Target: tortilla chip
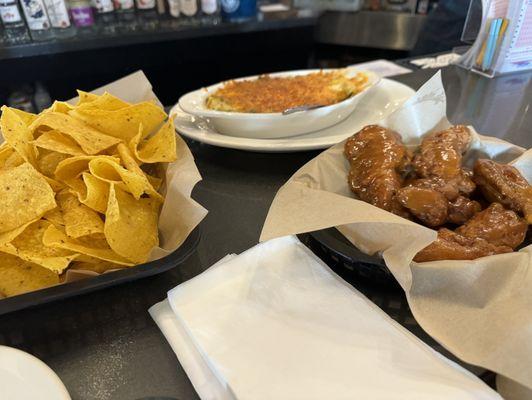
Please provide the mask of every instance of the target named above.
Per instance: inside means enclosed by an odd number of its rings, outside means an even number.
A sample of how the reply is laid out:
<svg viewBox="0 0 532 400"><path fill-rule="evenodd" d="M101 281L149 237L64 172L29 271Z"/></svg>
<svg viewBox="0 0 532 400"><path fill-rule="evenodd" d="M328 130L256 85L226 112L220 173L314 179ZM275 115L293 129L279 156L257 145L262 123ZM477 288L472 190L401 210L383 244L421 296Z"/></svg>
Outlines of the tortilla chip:
<svg viewBox="0 0 532 400"><path fill-rule="evenodd" d="M138 133L139 124L142 124L146 133L149 134L160 126L166 118L166 113L159 107L151 102L142 102L114 111L110 111L94 109L77 109L68 113L81 121L103 133L128 142Z"/></svg>
<svg viewBox="0 0 532 400"><path fill-rule="evenodd" d="M25 162L23 158L8 144L7 144L0 149L0 168L7 169L15 167L20 165Z"/></svg>
<svg viewBox="0 0 532 400"><path fill-rule="evenodd" d="M48 150L42 150L39 154L37 161L37 167L40 172L45 176L53 178L55 175L55 171L59 163L70 157L70 155Z"/></svg>
<svg viewBox="0 0 532 400"><path fill-rule="evenodd" d="M12 296L40 289L46 287L55 285L59 283L59 278L57 274L47 269L35 264L23 260L15 256L4 253L0 253L0 275L3 279L0 279L0 291L6 296Z"/></svg>
<svg viewBox="0 0 532 400"><path fill-rule="evenodd" d="M117 144L121 140L99 132L88 125L76 119L69 115L56 112L42 113L30 126L31 133L40 126L47 126L53 129L71 137L81 148L87 154L91 155L96 154Z"/></svg>
<svg viewBox="0 0 532 400"><path fill-rule="evenodd" d="M35 147L32 143L33 139L32 131L25 123L15 110L6 106L1 106L2 113L0 120L0 128L6 142L27 162L35 166L37 151Z"/></svg>
<svg viewBox="0 0 532 400"><path fill-rule="evenodd" d="M4 232L5 233L0 233L0 246L10 242L16 238L18 236L31 224L37 221L35 220L31 221L30 221L23 225L12 230Z"/></svg>
<svg viewBox="0 0 532 400"><path fill-rule="evenodd" d="M69 265L71 261L77 257L77 254L70 251L58 248L50 247L44 245L42 240L44 233L48 227L53 225L49 222L42 219L31 224L19 235L11 242L0 246L0 251L14 255L26 261L32 262L50 270L58 274L62 273Z"/></svg>
<svg viewBox="0 0 532 400"><path fill-rule="evenodd" d="M104 93L104 94L90 101L80 104L75 108L78 110L82 110L97 109L109 111L114 111L130 106L130 104L114 96L107 92Z"/></svg>
<svg viewBox="0 0 532 400"><path fill-rule="evenodd" d="M3 168L4 165L7 160L14 153L15 153L14 149L5 142L4 142L0 148L0 168Z"/></svg>
<svg viewBox="0 0 532 400"><path fill-rule="evenodd" d="M79 106L84 104L89 103L99 98L101 96L91 93L80 90L77 90L78 96L78 101L76 106Z"/></svg>
<svg viewBox="0 0 532 400"><path fill-rule="evenodd" d="M139 130L133 139L129 142L129 146L136 159L144 163L171 162L176 160L176 134L173 119L169 118L157 132L157 133L146 140L142 142L143 133L143 129L142 125L139 126Z"/></svg>
<svg viewBox="0 0 532 400"><path fill-rule="evenodd" d="M89 162L94 159L106 159L110 161L119 164L119 159L115 157L111 156L105 156L101 155L99 156L77 156L71 157L59 163L55 171L55 178L61 181L65 181L66 182L72 179L77 178L84 172L88 171L89 167Z"/></svg>
<svg viewBox="0 0 532 400"><path fill-rule="evenodd" d="M12 111L19 116L19 118L23 121L26 126L28 126L37 118L36 114L31 113L21 110L15 108L11 108Z"/></svg>
<svg viewBox="0 0 532 400"><path fill-rule="evenodd" d="M73 139L66 135L64 135L59 132L55 130L50 130L40 135L37 139L33 141L33 144L38 147L66 154L77 156L82 155L86 155L81 148Z"/></svg>
<svg viewBox="0 0 532 400"><path fill-rule="evenodd" d="M63 217L66 234L70 237L76 238L97 233L103 233L104 224L99 214L95 211L85 205L80 203L78 199L74 194L67 192L62 192L57 195L57 200Z"/></svg>
<svg viewBox="0 0 532 400"><path fill-rule="evenodd" d="M163 197L152 187L142 170L136 166L141 173L134 172L124 168L122 166L111 160L102 158L95 158L89 162L89 170L93 176L102 180L103 181L118 185L123 189L127 189L137 200L145 193L155 198L159 201L164 201ZM125 188L121 183L125 184Z"/></svg>
<svg viewBox="0 0 532 400"><path fill-rule="evenodd" d="M64 226L64 222L62 214L59 208L60 207L57 207L53 209L44 214L42 218L48 221L54 225L57 226Z"/></svg>
<svg viewBox="0 0 532 400"><path fill-rule="evenodd" d="M26 163L14 168L0 171L0 190L3 194L0 197L0 232L5 232L16 228L28 222L36 219L40 217L46 212L56 207L55 196L54 192L43 176L38 173L31 165Z"/></svg>
<svg viewBox="0 0 532 400"><path fill-rule="evenodd" d="M78 194L79 201L92 209L101 213L105 214L107 207L109 188L109 183L103 181L95 177L89 173L83 173L82 178L85 185L85 191Z"/></svg>
<svg viewBox="0 0 532 400"><path fill-rule="evenodd" d="M90 237L83 237L78 239L70 238L63 232L56 227L50 225L43 236L43 243L48 246L65 249L106 261L122 265L129 266L135 265L132 262L117 254L111 249L105 239L100 239L100 240Z"/></svg>
<svg viewBox="0 0 532 400"><path fill-rule="evenodd" d="M137 200L127 193L111 184L104 231L105 235L110 246L116 253L136 263L144 263L148 258L152 249L158 245L158 217L159 203L149 198L142 198Z"/></svg>
<svg viewBox="0 0 532 400"><path fill-rule="evenodd" d="M50 186L55 193L56 193L64 189L65 189L65 185L62 183L52 178L45 176L44 177L44 178Z"/></svg>
<svg viewBox="0 0 532 400"><path fill-rule="evenodd" d="M124 266L105 261L95 260L95 262L79 261L74 261L70 266L69 270L76 270L91 271L100 274L104 273L110 270L120 269L124 269Z"/></svg>
<svg viewBox="0 0 532 400"><path fill-rule="evenodd" d="M40 115L43 113L57 112L58 113L66 114L75 107L66 102L62 101L54 101L54 103L48 108L42 111Z"/></svg>
<svg viewBox="0 0 532 400"><path fill-rule="evenodd" d="M151 175L145 174L149 182L153 187L156 191L158 191L162 185L163 180L162 179Z"/></svg>

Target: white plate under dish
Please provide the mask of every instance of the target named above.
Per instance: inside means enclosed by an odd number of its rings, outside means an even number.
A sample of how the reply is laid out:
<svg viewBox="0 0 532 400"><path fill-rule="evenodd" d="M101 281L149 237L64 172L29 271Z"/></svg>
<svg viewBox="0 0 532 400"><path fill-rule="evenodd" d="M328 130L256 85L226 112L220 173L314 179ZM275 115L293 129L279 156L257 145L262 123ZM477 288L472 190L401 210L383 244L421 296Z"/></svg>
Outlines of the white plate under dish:
<svg viewBox="0 0 532 400"><path fill-rule="evenodd" d="M291 71L267 74L272 77L289 77L305 75L320 72L342 71L347 77L352 77L361 72L365 73L368 77L367 85L361 92L340 102L331 105L285 115L279 112L275 113L250 113L218 111L207 108L205 104L207 97L223 86L225 82L220 83L185 94L179 100L179 104L182 110L197 117L208 118L217 132L232 136L260 139L271 139L291 137L327 128L342 121L350 115L364 97L370 93L372 89L381 80L378 75L370 71L359 71L351 66L342 70L334 69L320 69ZM257 79L259 76L248 77L235 79L236 81Z"/></svg>
<svg viewBox="0 0 532 400"><path fill-rule="evenodd" d="M327 148L341 141L359 130L365 125L377 122L391 113L416 92L412 89L401 83L384 78L360 103L350 116L343 121L331 127L313 133L282 139L258 139L234 137L218 133L209 120L193 116L185 112L176 104L169 113L175 115L175 126L177 131L184 136L197 141L220 147L261 152L290 152L314 150Z"/></svg>
<svg viewBox="0 0 532 400"><path fill-rule="evenodd" d="M70 395L57 375L43 362L31 355L15 348L0 346L0 396L2 399L17 400L71 400Z"/></svg>

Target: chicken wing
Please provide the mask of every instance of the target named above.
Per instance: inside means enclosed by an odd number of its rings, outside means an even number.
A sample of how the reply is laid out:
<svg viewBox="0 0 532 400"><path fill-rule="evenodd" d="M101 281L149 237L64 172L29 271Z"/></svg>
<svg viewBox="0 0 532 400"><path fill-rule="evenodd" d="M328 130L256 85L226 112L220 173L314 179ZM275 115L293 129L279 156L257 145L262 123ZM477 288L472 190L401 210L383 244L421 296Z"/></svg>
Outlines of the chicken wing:
<svg viewBox="0 0 532 400"><path fill-rule="evenodd" d="M458 196L453 202L449 202L448 209L448 213L447 222L450 222L459 225L463 224L470 219L476 214L481 211L481 205L477 201L471 200L463 196Z"/></svg>
<svg viewBox="0 0 532 400"><path fill-rule="evenodd" d="M457 125L430 135L423 140L418 151L413 158L413 166L416 173L420 178L438 179L451 186L456 191L466 195L471 193L475 189L475 185L470 176L469 172L461 167L462 155L467 149L471 140L471 135L467 126Z"/></svg>
<svg viewBox="0 0 532 400"><path fill-rule="evenodd" d="M512 252L512 248L508 246L500 246L492 244L483 238L467 237L442 227L438 232L438 238L432 243L416 254L414 261L419 262L423 262L441 260L472 260L477 258L496 254Z"/></svg>
<svg viewBox="0 0 532 400"><path fill-rule="evenodd" d="M507 246L514 249L524 241L527 232L528 226L525 220L520 217L513 211L507 210L499 203L492 203L488 208L478 213L463 225L457 228L455 232L464 236L472 238L478 237L483 239L496 246Z"/></svg>
<svg viewBox="0 0 532 400"><path fill-rule="evenodd" d="M474 168L474 179L488 201L497 202L523 215L526 219L528 224L532 224L532 187L516 168L510 165L502 164L486 159L480 159L476 161Z"/></svg>
<svg viewBox="0 0 532 400"><path fill-rule="evenodd" d="M371 125L365 127L346 141L344 151L345 155L350 163L349 184L352 190L360 199L383 209L403 216L407 216L406 212L394 197L404 181L400 175L409 163L409 154L400 137L396 132L376 125Z"/></svg>
<svg viewBox="0 0 532 400"><path fill-rule="evenodd" d="M410 211L415 217L428 226L435 227L442 225L447 222L453 223L458 225L462 224L468 220L481 210L480 204L463 196L458 195L458 191L454 190L451 185L447 185L440 179L417 179L398 191L397 198L401 205Z"/></svg>
<svg viewBox="0 0 532 400"><path fill-rule="evenodd" d="M433 227L440 226L446 222L448 214L448 201L442 193L432 189L413 186L407 186L399 190L396 198L401 205L409 210L415 217L428 226Z"/></svg>

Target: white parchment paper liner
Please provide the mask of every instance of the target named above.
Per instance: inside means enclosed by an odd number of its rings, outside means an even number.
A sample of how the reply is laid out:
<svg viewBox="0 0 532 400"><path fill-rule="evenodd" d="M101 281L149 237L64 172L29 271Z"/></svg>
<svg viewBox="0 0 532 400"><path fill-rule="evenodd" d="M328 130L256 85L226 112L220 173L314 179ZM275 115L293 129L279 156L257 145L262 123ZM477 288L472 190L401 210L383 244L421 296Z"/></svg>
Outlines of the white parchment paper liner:
<svg viewBox="0 0 532 400"><path fill-rule="evenodd" d="M444 261L417 263L412 261L415 254L436 238L436 231L397 216L354 198L347 184L349 165L343 154L344 141L322 153L298 170L278 192L272 204L263 228L260 240L336 227L357 247L367 253L381 253L388 267L405 291L409 304L418 323L432 336L462 360L497 372L532 389L532 245L517 252L486 257L471 261ZM407 145L418 145L422 136L450 125L446 117L446 99L439 71L401 107L379 124L398 131ZM532 178L532 152L496 138L478 135L472 127L474 139L464 161L469 166L479 157L490 158L503 162L512 162L530 182Z"/></svg>

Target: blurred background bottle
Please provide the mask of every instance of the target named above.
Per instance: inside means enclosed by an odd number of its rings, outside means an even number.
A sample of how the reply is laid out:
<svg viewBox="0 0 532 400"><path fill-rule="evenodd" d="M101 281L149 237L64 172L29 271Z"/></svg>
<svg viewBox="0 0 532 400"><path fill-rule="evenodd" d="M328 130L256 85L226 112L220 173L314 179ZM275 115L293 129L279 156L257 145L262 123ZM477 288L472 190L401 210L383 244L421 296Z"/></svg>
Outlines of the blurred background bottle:
<svg viewBox="0 0 532 400"><path fill-rule="evenodd" d="M55 37L60 38L73 37L76 33L76 29L72 23L70 18L65 0L44 0L45 7L48 14Z"/></svg>
<svg viewBox="0 0 532 400"><path fill-rule="evenodd" d="M54 36L49 18L44 4L42 0L21 0L21 4L31 36L34 41L43 41L52 39Z"/></svg>
<svg viewBox="0 0 532 400"><path fill-rule="evenodd" d="M35 112L35 108L32 101L33 94L33 90L30 85L26 84L11 93L7 99L7 105L10 107L19 109L24 111L33 113Z"/></svg>
<svg viewBox="0 0 532 400"><path fill-rule="evenodd" d="M128 32L137 30L138 26L136 20L134 1L132 0L114 0L115 9L116 11L118 24L121 31Z"/></svg>
<svg viewBox="0 0 532 400"><path fill-rule="evenodd" d="M158 16L156 4L156 0L136 0L137 13L139 20L140 25L143 30L155 30L158 26Z"/></svg>
<svg viewBox="0 0 532 400"><path fill-rule="evenodd" d="M179 18L180 16L180 1L178 0L168 0L168 13L170 17L175 18Z"/></svg>
<svg viewBox="0 0 532 400"><path fill-rule="evenodd" d="M114 34L116 31L117 23L116 16L114 10L114 5L112 0L92 0L91 4L94 9L95 13L95 17L96 27L99 32L106 34Z"/></svg>
<svg viewBox="0 0 532 400"><path fill-rule="evenodd" d="M70 13L72 21L76 27L80 35L89 35L94 33L94 28L95 22L93 12L90 4L88 0L70 0L69 4L70 8Z"/></svg>
<svg viewBox="0 0 532 400"><path fill-rule="evenodd" d="M4 39L7 44L21 44L30 41L30 37L16 0L0 0L0 17L4 26L3 35Z"/></svg>
<svg viewBox="0 0 532 400"><path fill-rule="evenodd" d="M218 0L200 0L201 8L201 19L202 23L209 25L214 25L220 23L220 6Z"/></svg>
<svg viewBox="0 0 532 400"><path fill-rule="evenodd" d="M249 20L257 18L257 0L221 0L221 16L224 21L235 22L240 22Z"/></svg>
<svg viewBox="0 0 532 400"><path fill-rule="evenodd" d="M41 82L36 82L35 86L35 90L33 96L33 103L35 108L37 112L40 112L52 105L52 101L50 95L47 90Z"/></svg>
<svg viewBox="0 0 532 400"><path fill-rule="evenodd" d="M193 25L198 22L198 0L179 0L179 6L180 12L184 23Z"/></svg>

